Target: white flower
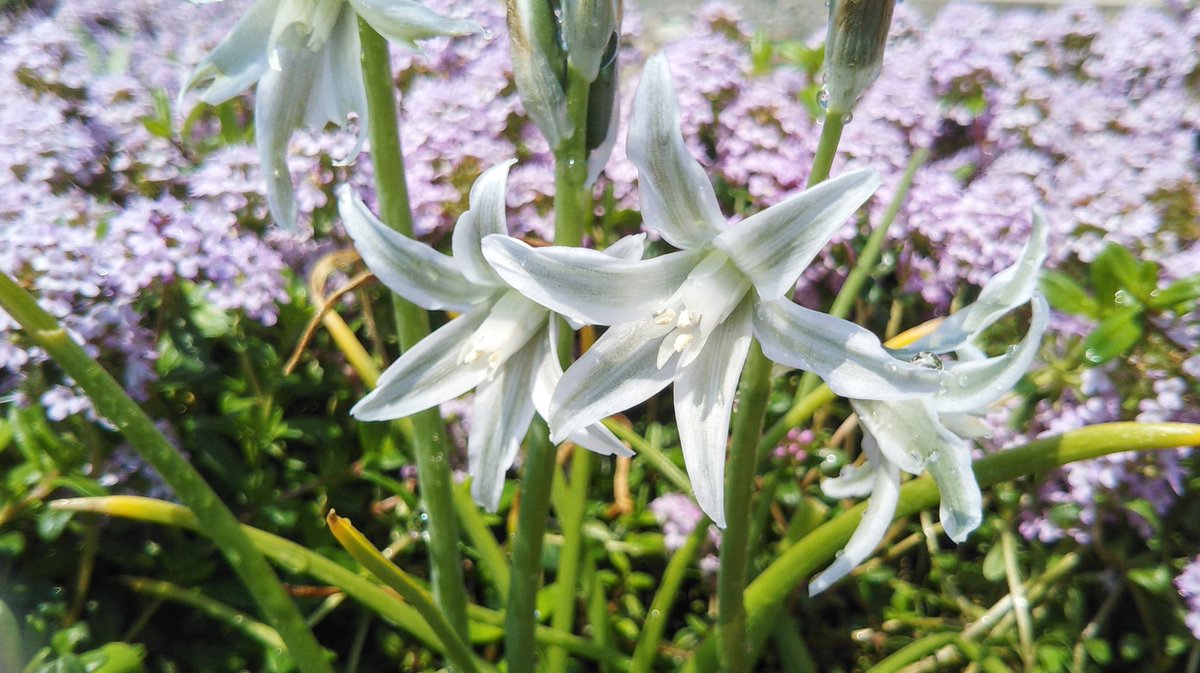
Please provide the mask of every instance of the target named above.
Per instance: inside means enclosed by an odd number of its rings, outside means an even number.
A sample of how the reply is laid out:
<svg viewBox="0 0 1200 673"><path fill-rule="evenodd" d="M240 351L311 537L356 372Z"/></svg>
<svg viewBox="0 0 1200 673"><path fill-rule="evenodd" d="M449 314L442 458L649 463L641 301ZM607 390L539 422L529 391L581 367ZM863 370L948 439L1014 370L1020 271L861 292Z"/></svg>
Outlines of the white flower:
<svg viewBox="0 0 1200 673"><path fill-rule="evenodd" d="M475 22L445 18L413 0L257 0L213 51L197 65L181 91L180 98L192 89L202 89L201 101L213 105L221 104L257 82L255 105L255 130L262 171L268 182L268 200L274 219L284 227L295 228L297 214L292 183L286 162L286 148L292 132L302 126L320 129L330 122L342 126L352 112L358 114L360 139L348 162L361 147L367 124L367 107L360 61L361 54L357 18L361 17L384 37L416 50L415 40L442 35L463 35L482 31Z"/></svg>
<svg viewBox="0 0 1200 673"><path fill-rule="evenodd" d="M487 235L506 235L505 192L510 161L485 171L470 190L470 209L460 217L452 236L453 258L398 233L378 221L347 185L338 189L339 209L345 225L366 264L385 285L413 303L430 310L446 310L462 313L411 348L383 373L376 388L352 409L353 416L366 421L395 419L426 410L475 388L476 392L468 441L469 472L473 478L472 493L477 502L493 511L498 506L506 471L512 464L535 411L547 418L551 394L563 373L555 351L555 323L549 311L522 296L498 277L483 258L479 242ZM631 455L630 451L605 428L595 425L574 430L566 439L603 455ZM631 238L605 252L634 259L642 255L642 239Z"/></svg>
<svg viewBox="0 0 1200 673"><path fill-rule="evenodd" d="M878 185L875 173L861 170L827 182L728 228L706 174L684 146L667 61L660 55L648 63L635 99L627 148L640 173L639 184L644 222L682 251L643 261L618 260L585 249L532 248L512 238L493 236L484 241L484 254L500 276L532 300L572 318L612 326L566 373L555 392L548 417L554 439L644 401L674 381L675 415L685 459L699 505L719 525L724 526L723 485L726 440L736 384L754 334L774 361L816 372L839 394L855 397L897 399L937 390L940 373L893 359L873 334L853 324L797 306L785 298L808 263Z"/></svg>
<svg viewBox="0 0 1200 673"><path fill-rule="evenodd" d="M1045 299L1036 292L1039 271L1047 252L1047 226L1040 213L1035 212L1032 236L1015 264L994 276L981 291L978 299L943 322L935 331L896 355L944 371L943 385L936 393L913 399L894 401L850 400L864 429L863 450L868 462L865 467L847 466L839 477L825 480L822 487L827 496L840 498L870 496L870 502L856 531L834 563L810 582L809 592L815 595L846 575L873 552L890 525L899 497L899 470L915 474L929 470L941 493L940 519L949 538L960 543L982 522L981 494L972 469L971 439L990 434L977 415L1010 391L1026 372L1035 356L1048 321L1049 309ZM1028 302L1032 302L1032 321L1024 339L997 357L983 358L971 342L1004 314ZM959 359L943 363L939 356L954 351Z"/></svg>

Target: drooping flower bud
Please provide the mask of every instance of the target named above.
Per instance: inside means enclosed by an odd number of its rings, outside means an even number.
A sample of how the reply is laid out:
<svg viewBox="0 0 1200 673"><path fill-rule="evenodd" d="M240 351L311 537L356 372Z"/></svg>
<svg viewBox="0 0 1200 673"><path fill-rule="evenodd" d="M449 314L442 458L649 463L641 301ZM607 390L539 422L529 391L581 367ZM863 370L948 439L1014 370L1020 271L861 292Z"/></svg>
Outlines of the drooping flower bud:
<svg viewBox="0 0 1200 673"><path fill-rule="evenodd" d="M829 22L825 51L827 110L829 114L848 115L862 91L878 77L896 0L831 0Z"/></svg>
<svg viewBox="0 0 1200 673"><path fill-rule="evenodd" d="M620 117L619 74L617 53L619 40L619 23L610 35L610 40L597 69L597 74L589 88L586 136L585 145L587 150L588 170L587 186L592 185L604 168L612 152L616 140Z"/></svg>
<svg viewBox="0 0 1200 673"><path fill-rule="evenodd" d="M567 113L564 85L566 74L566 59L559 42L559 28L551 0L507 0L507 14L514 78L523 104L530 117L543 133L552 149L557 148L563 139L572 136L573 128Z"/></svg>
<svg viewBox="0 0 1200 673"><path fill-rule="evenodd" d="M621 3L617 0L566 0L562 5L564 38L567 48L569 67L589 82L595 81L609 51L611 39L620 23Z"/></svg>

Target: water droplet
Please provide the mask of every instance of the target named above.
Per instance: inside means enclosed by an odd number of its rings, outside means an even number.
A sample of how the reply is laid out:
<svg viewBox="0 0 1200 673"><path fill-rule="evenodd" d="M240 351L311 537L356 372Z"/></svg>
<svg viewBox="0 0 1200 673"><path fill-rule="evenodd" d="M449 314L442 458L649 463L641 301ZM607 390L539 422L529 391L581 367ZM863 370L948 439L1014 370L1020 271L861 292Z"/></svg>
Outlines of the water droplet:
<svg viewBox="0 0 1200 673"><path fill-rule="evenodd" d="M915 355L910 359L910 363L921 367L939 371L943 369L943 363L940 357L936 354L930 351L921 351Z"/></svg>
<svg viewBox="0 0 1200 673"><path fill-rule="evenodd" d="M853 117L852 113L846 113L843 117L842 122L844 125L849 124L853 121Z"/></svg>
<svg viewBox="0 0 1200 673"><path fill-rule="evenodd" d="M1097 363L1101 362L1103 358L1093 349L1090 348L1085 350L1084 356L1088 361L1093 363Z"/></svg>
<svg viewBox="0 0 1200 673"><path fill-rule="evenodd" d="M822 110L826 110L828 106L829 99L830 97L828 91L825 87L822 87L817 99L818 103Z"/></svg>

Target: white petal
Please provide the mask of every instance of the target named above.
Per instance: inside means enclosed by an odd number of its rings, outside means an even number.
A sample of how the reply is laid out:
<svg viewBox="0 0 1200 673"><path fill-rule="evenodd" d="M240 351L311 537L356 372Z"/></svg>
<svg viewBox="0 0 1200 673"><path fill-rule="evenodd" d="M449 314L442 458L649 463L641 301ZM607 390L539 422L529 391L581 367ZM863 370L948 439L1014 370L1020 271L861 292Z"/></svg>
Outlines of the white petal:
<svg viewBox="0 0 1200 673"><path fill-rule="evenodd" d="M957 446L947 447L930 456L926 465L938 486L941 502L938 515L949 538L958 543L964 542L969 533L979 526L982 520L982 504L981 493L972 469L971 450L965 443L960 441Z"/></svg>
<svg viewBox="0 0 1200 673"><path fill-rule="evenodd" d="M337 160L337 165L346 165L356 157L365 142L369 122L365 91L360 60L361 52L357 16L349 6L345 5L340 12L327 44L321 51L321 60L312 89L304 123L308 128L323 129L329 122L343 128L346 124L348 116L355 113L358 117L358 139L348 156Z"/></svg>
<svg viewBox="0 0 1200 673"><path fill-rule="evenodd" d="M600 72L599 78L592 84L589 93L589 123L587 145L590 149L588 153L588 175L584 187L591 188L607 164L615 146L621 119L621 99L619 88L618 60L614 56L614 60ZM592 139L593 125L604 130L603 138ZM608 106L604 106L605 97L610 98Z"/></svg>
<svg viewBox="0 0 1200 673"><path fill-rule="evenodd" d="M294 197L294 189L286 158L287 148L292 132L300 126L306 112L312 87L323 56L311 50L279 47L276 51L280 69L268 69L259 81L255 101L255 122L256 140L262 173L267 182L268 201L273 218L284 228L294 231L297 221L297 210Z"/></svg>
<svg viewBox="0 0 1200 673"><path fill-rule="evenodd" d="M474 21L450 18L440 15L414 0L350 0L351 7L374 29L386 38L410 49L416 50L415 41L438 36L460 36L484 32L482 27Z"/></svg>
<svg viewBox="0 0 1200 673"><path fill-rule="evenodd" d="M639 261L644 256L646 233L640 233L635 235L625 236L615 242L603 251L606 255L627 261Z"/></svg>
<svg viewBox="0 0 1200 673"><path fill-rule="evenodd" d="M509 358L492 379L480 382L476 388L468 440L468 469L472 477L471 492L475 501L493 513L498 507L507 470L511 467L534 414L534 406L531 391L533 383L532 373L537 355L545 349L543 339L531 339L523 348Z"/></svg>
<svg viewBox="0 0 1200 673"><path fill-rule="evenodd" d="M342 185L337 190L339 209L344 225L365 263L388 288L421 307L432 310L444 309L460 312L487 298L495 289L472 284L459 270L454 260L426 245L408 238L386 226L374 216L348 185Z"/></svg>
<svg viewBox="0 0 1200 673"><path fill-rule="evenodd" d="M1033 310L1031 324L1025 337L1019 345L1013 346L1003 355L983 360L947 363L943 390L935 397L934 406L938 412L969 412L989 405L1011 390L1028 370L1037 352L1049 319L1049 308L1045 299L1041 294L1035 294L1032 303Z"/></svg>
<svg viewBox="0 0 1200 673"><path fill-rule="evenodd" d="M781 299L757 303L754 324L755 335L759 340L766 355L775 362L814 372L827 382L834 392L845 397L867 399L900 399L937 391L942 377L942 372L897 360L888 353L874 334L850 322L801 307L789 301Z"/></svg>
<svg viewBox="0 0 1200 673"><path fill-rule="evenodd" d="M539 43L538 28L532 24L538 20L554 21L548 2L539 7L535 4L541 0L508 0L507 22L511 46L510 55L514 79L518 89L522 106L546 138L550 148L555 151L564 139L573 135L573 124L567 113L566 96L559 78L558 70L551 62L544 46Z"/></svg>
<svg viewBox="0 0 1200 673"><path fill-rule="evenodd" d="M563 376L563 371L556 352L557 335L557 322L551 319L545 337L537 337L544 346L539 353L533 380L532 397L538 414L544 419L548 418L551 400L554 390ZM602 455L632 456L633 452L610 431L598 423L569 433L566 440Z"/></svg>
<svg viewBox="0 0 1200 673"><path fill-rule="evenodd" d="M864 435L863 448L868 454L868 461L874 465L870 499L861 519L850 540L831 565L808 584L810 597L820 593L848 574L871 554L883 538L894 517L899 495L899 469L879 453L878 449L869 450L867 446L874 444Z"/></svg>
<svg viewBox="0 0 1200 673"><path fill-rule="evenodd" d="M452 321L430 334L406 352L383 373L375 390L354 406L351 413L360 420L371 421L401 418L426 409L463 394L487 378L487 363L483 361L461 365L458 356L462 345L483 322L491 312L491 305L483 305Z"/></svg>
<svg viewBox="0 0 1200 673"><path fill-rule="evenodd" d="M928 462L937 459L944 453L961 449L965 446L962 440L944 427L937 418L928 399L919 399L895 401L879 401L852 399L851 403L865 429L874 436L883 455L905 472L920 474Z"/></svg>
<svg viewBox="0 0 1200 673"><path fill-rule="evenodd" d="M195 68L180 92L180 100L188 91L205 86L201 99L207 104L218 105L239 94L261 78L268 68L268 58L267 45L279 0L257 0L246 11L233 28L221 41Z"/></svg>
<svg viewBox="0 0 1200 673"><path fill-rule="evenodd" d="M462 345L459 357L463 362L469 363L481 359L487 361L493 374L509 358L527 345L538 334L543 330L550 315L549 311L513 290L508 290L494 302L490 313L484 322Z"/></svg>
<svg viewBox="0 0 1200 673"><path fill-rule="evenodd" d="M981 332L999 319L1006 313L1030 300L1036 290L1042 265L1047 254L1049 228L1043 214L1038 208L1033 211L1033 226L1030 238L1014 265L1003 270L991 278L981 291L977 300L947 318L934 332L905 349L902 353L909 354L924 351L943 353L954 350L971 341Z"/></svg>
<svg viewBox="0 0 1200 673"><path fill-rule="evenodd" d="M703 253L696 251L681 251L642 261L626 261L597 251L579 248L557 247L534 248L516 239L504 236L489 236L483 243L484 255L502 279L529 298L561 314L592 324L613 324L631 321L656 309L672 295L699 261Z"/></svg>
<svg viewBox="0 0 1200 673"><path fill-rule="evenodd" d="M568 368L556 389L551 403L548 421L552 432L552 441L561 442L573 431L593 424L610 415L641 403L666 387L675 378L677 357L659 367L655 364L660 340L672 327L655 324L651 319L613 326L579 359Z"/></svg>
<svg viewBox="0 0 1200 673"><path fill-rule="evenodd" d="M833 235L879 186L879 176L874 170L866 169L845 174L817 185L788 200L760 212L727 230L713 241L714 245L725 252L744 273L749 276L763 299L775 299L790 293L802 272Z"/></svg>
<svg viewBox="0 0 1200 673"><path fill-rule="evenodd" d="M630 159L639 168L639 195L644 224L658 231L671 244L681 249L704 246L724 229L725 221L708 177L685 145L679 125L679 111L667 61L664 55L660 54L647 61L635 98L629 124L626 151Z"/></svg>
<svg viewBox="0 0 1200 673"><path fill-rule="evenodd" d="M515 163L515 159L510 159L490 168L480 175L471 188L469 199L469 209L458 218L452 237L453 255L464 276L476 283L498 286L504 285L483 256L482 239L491 234L504 235L508 233L505 206L506 189L509 168Z"/></svg>
<svg viewBox="0 0 1200 673"><path fill-rule="evenodd" d="M941 422L948 430L962 438L973 439L992 436L992 430L984 421L983 417L972 413L944 412L939 412L938 417Z"/></svg>
<svg viewBox="0 0 1200 673"><path fill-rule="evenodd" d="M724 474L727 438L737 383L750 346L750 302L743 302L709 337L703 350L693 363L680 369L675 385L675 415L686 466L698 504L719 528L725 526L724 503Z"/></svg>
<svg viewBox="0 0 1200 673"><path fill-rule="evenodd" d="M822 493L827 497L840 499L844 498L865 497L871 494L878 466L875 461L867 461L860 465L848 464L842 467L837 477L831 477L822 480L820 486Z"/></svg>

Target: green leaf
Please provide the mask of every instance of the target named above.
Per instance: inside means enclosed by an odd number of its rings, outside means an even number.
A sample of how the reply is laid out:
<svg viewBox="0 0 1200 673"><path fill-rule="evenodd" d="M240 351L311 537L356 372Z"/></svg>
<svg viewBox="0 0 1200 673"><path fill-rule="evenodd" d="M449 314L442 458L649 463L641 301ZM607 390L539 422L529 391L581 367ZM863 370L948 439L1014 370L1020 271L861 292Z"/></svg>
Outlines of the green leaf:
<svg viewBox="0 0 1200 673"><path fill-rule="evenodd" d="M1174 590L1170 571L1164 565L1145 568L1136 568L1129 570L1126 574L1129 580L1141 587L1154 594L1162 596Z"/></svg>
<svg viewBox="0 0 1200 673"><path fill-rule="evenodd" d="M1067 275L1047 270L1042 273L1040 286L1052 307L1066 313L1091 317L1098 317L1099 307L1095 299L1088 294L1083 288Z"/></svg>
<svg viewBox="0 0 1200 673"><path fill-rule="evenodd" d="M1159 309L1170 307L1194 300L1200 296L1200 275L1176 281L1164 289L1152 291L1149 296L1149 305L1154 308Z"/></svg>
<svg viewBox="0 0 1200 673"><path fill-rule="evenodd" d="M110 642L98 649L81 654L79 658L89 673L141 673L144 669L142 663L145 656L144 647L121 642Z"/></svg>
<svg viewBox="0 0 1200 673"><path fill-rule="evenodd" d="M1002 550L1001 546L997 544L992 547L988 552L983 562L982 569L983 576L988 580L994 582L1004 579L1006 575Z"/></svg>
<svg viewBox="0 0 1200 673"><path fill-rule="evenodd" d="M1123 354L1139 341L1143 333L1142 314L1142 307L1125 307L1102 320L1094 331L1086 337L1083 343L1085 359L1093 366L1101 364Z"/></svg>
<svg viewBox="0 0 1200 673"><path fill-rule="evenodd" d="M1122 288L1136 296L1148 295L1153 286L1142 293L1142 272L1136 259L1125 247L1110 243L1092 262L1090 271L1092 283L1096 289L1098 298L1102 307L1111 308L1120 303L1117 294Z"/></svg>
<svg viewBox="0 0 1200 673"><path fill-rule="evenodd" d="M1104 665L1110 662L1112 658L1112 651L1111 647L1107 641L1102 639L1089 639L1084 642L1084 648L1087 653L1093 660L1099 664Z"/></svg>

